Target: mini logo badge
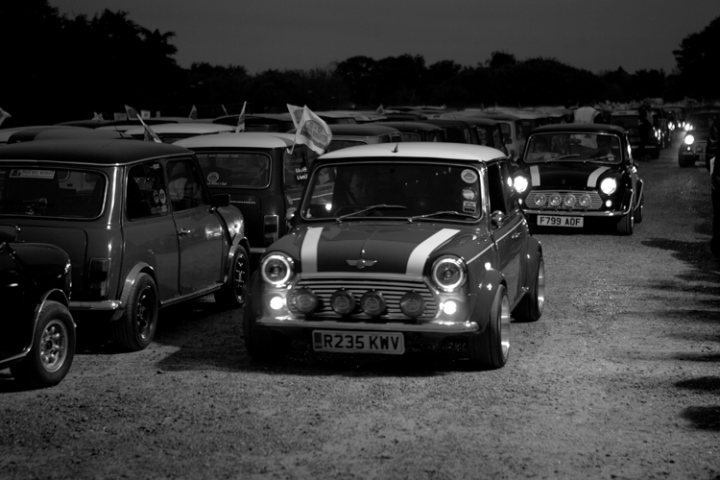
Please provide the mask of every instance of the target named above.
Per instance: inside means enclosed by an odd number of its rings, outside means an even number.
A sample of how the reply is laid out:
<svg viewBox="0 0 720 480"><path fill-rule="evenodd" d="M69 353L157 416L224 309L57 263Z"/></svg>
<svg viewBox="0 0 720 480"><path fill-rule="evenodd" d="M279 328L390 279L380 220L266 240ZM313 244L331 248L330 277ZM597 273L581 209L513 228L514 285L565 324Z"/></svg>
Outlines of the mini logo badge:
<svg viewBox="0 0 720 480"><path fill-rule="evenodd" d="M377 260L357 259L359 260L346 260L347 264L351 266L355 266L358 270L361 270L365 268L374 266L377 262Z"/></svg>

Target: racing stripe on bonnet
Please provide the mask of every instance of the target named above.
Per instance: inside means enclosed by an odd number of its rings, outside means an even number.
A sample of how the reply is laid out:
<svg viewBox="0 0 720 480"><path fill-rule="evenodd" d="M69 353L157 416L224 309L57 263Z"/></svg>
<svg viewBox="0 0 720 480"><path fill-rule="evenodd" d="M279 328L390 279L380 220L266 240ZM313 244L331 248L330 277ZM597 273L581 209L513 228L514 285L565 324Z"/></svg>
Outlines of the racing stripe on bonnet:
<svg viewBox="0 0 720 480"><path fill-rule="evenodd" d="M424 266L428 257L435 249L458 233L459 229L442 229L429 237L414 248L409 257L407 264L406 274L416 276L422 276Z"/></svg>
<svg viewBox="0 0 720 480"><path fill-rule="evenodd" d="M536 165L532 165L534 166L530 166L531 186L540 186L540 180L539 167Z"/></svg>
<svg viewBox="0 0 720 480"><path fill-rule="evenodd" d="M593 171L588 177L587 186L592 188L596 187L599 177L606 171L611 168L607 166L602 166Z"/></svg>
<svg viewBox="0 0 720 480"><path fill-rule="evenodd" d="M324 227L308 227L302 244L300 253L302 269L304 273L317 273L318 255L318 247L323 228Z"/></svg>

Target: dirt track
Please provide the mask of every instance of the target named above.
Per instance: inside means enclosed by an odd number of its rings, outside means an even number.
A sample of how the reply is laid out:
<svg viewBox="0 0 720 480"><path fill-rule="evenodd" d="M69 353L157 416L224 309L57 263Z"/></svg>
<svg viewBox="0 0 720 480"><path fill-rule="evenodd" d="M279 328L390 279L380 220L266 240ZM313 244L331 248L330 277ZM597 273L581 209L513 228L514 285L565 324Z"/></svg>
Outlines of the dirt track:
<svg viewBox="0 0 720 480"><path fill-rule="evenodd" d="M207 478L430 479L483 478L720 479L720 264L711 258L708 246L710 227L709 176L702 167L679 169L673 149L667 149L659 160L641 161L640 170L647 184L644 221L630 238L601 233L538 233L545 250L548 291L544 317L535 324L513 324L511 358L505 369L485 372L469 371L463 363L436 359L318 358L299 352L283 365L268 367L251 364L243 348L240 313L215 311L212 299L163 313L156 342L140 353L116 353L110 345L93 345L78 354L68 377L57 388L19 391L7 371L0 372L0 479L60 478Z"/></svg>

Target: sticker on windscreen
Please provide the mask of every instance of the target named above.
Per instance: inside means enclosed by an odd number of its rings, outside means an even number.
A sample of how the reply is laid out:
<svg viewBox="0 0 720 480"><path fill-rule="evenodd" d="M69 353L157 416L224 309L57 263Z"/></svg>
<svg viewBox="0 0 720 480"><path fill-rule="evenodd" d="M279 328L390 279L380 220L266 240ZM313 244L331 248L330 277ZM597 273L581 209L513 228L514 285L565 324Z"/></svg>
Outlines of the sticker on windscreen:
<svg viewBox="0 0 720 480"><path fill-rule="evenodd" d="M477 181L477 174L474 170L470 169L466 169L461 172L461 177L464 182L469 184L474 183Z"/></svg>

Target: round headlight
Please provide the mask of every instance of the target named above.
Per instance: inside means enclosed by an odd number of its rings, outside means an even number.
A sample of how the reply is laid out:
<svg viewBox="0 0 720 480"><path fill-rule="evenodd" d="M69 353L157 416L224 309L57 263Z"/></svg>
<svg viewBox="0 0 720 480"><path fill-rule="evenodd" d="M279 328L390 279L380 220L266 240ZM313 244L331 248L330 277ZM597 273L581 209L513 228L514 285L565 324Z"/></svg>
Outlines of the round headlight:
<svg viewBox="0 0 720 480"><path fill-rule="evenodd" d="M584 194L580 196L579 200L579 204L582 208L586 208L590 207L592 202L591 199L590 195L586 194Z"/></svg>
<svg viewBox="0 0 720 480"><path fill-rule="evenodd" d="M333 293L330 300L331 308L337 313L344 316L352 313L355 308L355 300L353 296L348 292L344 290L340 290Z"/></svg>
<svg viewBox="0 0 720 480"><path fill-rule="evenodd" d="M377 317L384 313L386 309L386 304L381 294L371 290L363 295L360 301L360 307L364 313L372 317Z"/></svg>
<svg viewBox="0 0 720 480"><path fill-rule="evenodd" d="M575 196L571 194L564 196L563 203L563 205L567 208L573 208L577 202L577 200Z"/></svg>
<svg viewBox="0 0 720 480"><path fill-rule="evenodd" d="M264 258L261 265L261 275L264 281L271 284L276 287L283 287L289 280L293 273L293 264L290 258L282 254L271 254Z"/></svg>
<svg viewBox="0 0 720 480"><path fill-rule="evenodd" d="M461 286L464 282L466 277L464 262L459 258L455 257L446 256L438 259L434 264L432 270L432 278L439 288L445 291L449 292L454 290Z"/></svg>
<svg viewBox="0 0 720 480"><path fill-rule="evenodd" d="M407 316L412 318L416 318L421 316L424 310L424 301L421 295L415 292L408 292L401 298L400 303L400 308L403 313Z"/></svg>
<svg viewBox="0 0 720 480"><path fill-rule="evenodd" d="M553 207L557 207L561 205L562 201L562 197L561 195L556 193L557 194L552 194L549 199L549 205Z"/></svg>
<svg viewBox="0 0 720 480"><path fill-rule="evenodd" d="M540 195L536 195L533 199L533 205L536 207L540 207L544 206L546 202L546 196L542 194L538 194Z"/></svg>
<svg viewBox="0 0 720 480"><path fill-rule="evenodd" d="M516 192L521 194L525 192L529 185L528 179L525 176L519 175L513 179L513 186Z"/></svg>
<svg viewBox="0 0 720 480"><path fill-rule="evenodd" d="M289 302L300 312L304 314L311 313L316 310L319 302L317 296L310 290L306 288L302 288L292 292L289 296Z"/></svg>
<svg viewBox="0 0 720 480"><path fill-rule="evenodd" d="M688 134L684 137L683 142L687 145L691 145L694 143L695 139L693 135L692 134Z"/></svg>
<svg viewBox="0 0 720 480"><path fill-rule="evenodd" d="M600 184L600 189L604 194L609 195L613 194L617 188L617 182L615 178L610 177L602 180Z"/></svg>

